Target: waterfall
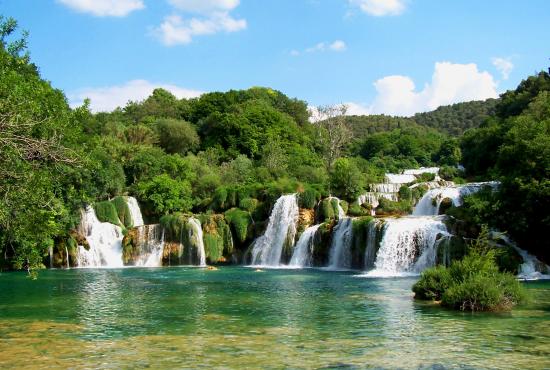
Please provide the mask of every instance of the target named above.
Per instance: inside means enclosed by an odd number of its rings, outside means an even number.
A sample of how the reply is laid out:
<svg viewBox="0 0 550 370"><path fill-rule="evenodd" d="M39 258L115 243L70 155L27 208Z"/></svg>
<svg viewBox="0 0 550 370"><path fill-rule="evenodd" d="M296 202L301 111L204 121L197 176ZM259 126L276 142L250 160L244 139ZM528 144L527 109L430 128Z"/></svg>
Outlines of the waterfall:
<svg viewBox="0 0 550 370"><path fill-rule="evenodd" d="M295 247L289 266L301 268L304 267L308 267L312 265L312 253L313 251L315 235L321 224L309 227L303 232L298 241Z"/></svg>
<svg viewBox="0 0 550 370"><path fill-rule="evenodd" d="M365 269L373 267L375 261L377 249L377 245L376 244L379 228L381 225L381 221L374 219L369 223L368 227L368 231L366 243L364 265Z"/></svg>
<svg viewBox="0 0 550 370"><path fill-rule="evenodd" d="M53 268L53 245L50 245L48 249L49 253L49 267L50 269Z"/></svg>
<svg viewBox="0 0 550 370"><path fill-rule="evenodd" d="M440 206L444 199L450 199L455 207L461 206L464 197L471 194L478 192L486 186L489 186L494 189L499 184L496 182L483 182L479 183L471 183L459 186L456 186L437 188L429 190L421 199L413 210L413 216L428 216L432 215L434 216L439 214Z"/></svg>
<svg viewBox="0 0 550 370"><path fill-rule="evenodd" d="M437 250L441 237L446 237L450 235L441 217L405 217L395 219L391 218L385 219L384 233L375 262L375 269L369 272L368 275L373 276L396 276L409 273L419 273L425 268L433 266L436 260Z"/></svg>
<svg viewBox="0 0 550 370"><path fill-rule="evenodd" d="M270 216L267 228L264 234L255 241L252 250L252 265L277 266L280 264L283 248L286 243L293 246L296 233L296 226L299 216L299 209L296 194L282 196L277 200Z"/></svg>
<svg viewBox="0 0 550 370"><path fill-rule="evenodd" d="M70 265L69 254L67 246L65 246L66 260L66 268L69 269L70 269Z"/></svg>
<svg viewBox="0 0 550 370"><path fill-rule="evenodd" d="M197 255L199 262L199 266L206 267L206 256L205 252L203 236L203 232L201 224L199 220L195 218L189 218L188 223L191 227L189 231L189 239L195 242L197 249Z"/></svg>
<svg viewBox="0 0 550 370"><path fill-rule="evenodd" d="M122 242L123 236L122 229L118 226L108 223L103 223L98 220L93 207L88 206L85 212L82 212L81 222L79 228L82 235L84 235L89 245L89 251L82 246L78 246L77 261L77 267L83 267L93 268L104 267L123 267L122 252Z"/></svg>
<svg viewBox="0 0 550 370"><path fill-rule="evenodd" d="M156 224L157 225L146 225L138 227L138 240L136 250L138 256L135 261L135 266L144 267L162 267L162 259L164 248L164 231L160 225Z"/></svg>
<svg viewBox="0 0 550 370"><path fill-rule="evenodd" d="M504 233L492 230L491 235L492 239L502 240L505 244L510 246L515 249L522 258L523 262L520 266L517 277L521 279L529 280L550 279L550 266L546 265L528 252L518 247L514 241L513 241Z"/></svg>
<svg viewBox="0 0 550 370"><path fill-rule="evenodd" d="M427 173L433 174L436 175L439 173L440 169L439 167L422 167L418 169L408 169L403 171L404 176L405 175L421 175Z"/></svg>
<svg viewBox="0 0 550 370"><path fill-rule="evenodd" d="M389 173L385 175L385 182L389 184L397 184L401 185L410 183L415 181L417 177L411 174L391 174Z"/></svg>
<svg viewBox="0 0 550 370"><path fill-rule="evenodd" d="M132 219L132 223L133 227L139 227L144 225L142 214L137 201L134 197L127 197L127 203L130 213Z"/></svg>
<svg viewBox="0 0 550 370"><path fill-rule="evenodd" d="M353 232L352 228L353 222L353 218L347 218L340 219L334 230L330 249L329 262L328 268L333 270L342 269L347 269L351 268L351 245L353 241Z"/></svg>

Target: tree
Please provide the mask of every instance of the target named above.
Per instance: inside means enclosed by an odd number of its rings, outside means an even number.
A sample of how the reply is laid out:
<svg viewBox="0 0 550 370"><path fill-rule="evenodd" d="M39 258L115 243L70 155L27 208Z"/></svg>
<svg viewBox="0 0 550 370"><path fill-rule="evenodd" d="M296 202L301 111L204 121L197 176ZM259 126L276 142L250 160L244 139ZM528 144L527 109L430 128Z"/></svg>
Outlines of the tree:
<svg viewBox="0 0 550 370"><path fill-rule="evenodd" d="M347 124L346 115L348 107L342 103L341 105L329 105L317 107L313 112L313 116L314 123L318 128L317 137L321 144L326 166L330 172L336 160L341 157L344 148L349 142L352 137L351 131Z"/></svg>
<svg viewBox="0 0 550 370"><path fill-rule="evenodd" d="M185 121L170 119L164 119L157 121L156 126L159 138L160 146L168 152L172 154L176 153L184 155L198 148L200 141L199 137L194 127L189 123Z"/></svg>

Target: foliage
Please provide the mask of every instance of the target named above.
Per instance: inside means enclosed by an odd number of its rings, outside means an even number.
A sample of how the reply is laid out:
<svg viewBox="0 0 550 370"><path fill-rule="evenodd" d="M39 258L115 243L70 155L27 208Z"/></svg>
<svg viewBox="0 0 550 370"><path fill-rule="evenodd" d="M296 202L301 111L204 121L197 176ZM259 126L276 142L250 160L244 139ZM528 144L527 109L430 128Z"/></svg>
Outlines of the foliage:
<svg viewBox="0 0 550 370"><path fill-rule="evenodd" d="M495 99L488 99L484 101L474 101L454 104L447 106L442 106L433 111L425 113L417 113L411 119L420 125L430 127L453 136L460 136L466 131L470 129L479 127L488 117L494 115L496 106L499 100Z"/></svg>
<svg viewBox="0 0 550 370"><path fill-rule="evenodd" d="M335 195L344 199L355 200L364 190L365 185L363 179L362 174L353 160L348 158L340 158L335 161L332 171L330 173L330 185Z"/></svg>
<svg viewBox="0 0 550 370"><path fill-rule="evenodd" d="M199 137L194 127L189 123L185 121L170 119L163 119L156 122L155 126L158 133L160 146L168 153L174 154L176 153L184 155L198 147L199 143Z"/></svg>
<svg viewBox="0 0 550 370"><path fill-rule="evenodd" d="M165 174L154 177L148 181L138 183L136 188L139 200L154 214L159 215L163 215L174 212L185 212L190 210L193 204L193 200L191 192L191 188L188 182L175 180Z"/></svg>

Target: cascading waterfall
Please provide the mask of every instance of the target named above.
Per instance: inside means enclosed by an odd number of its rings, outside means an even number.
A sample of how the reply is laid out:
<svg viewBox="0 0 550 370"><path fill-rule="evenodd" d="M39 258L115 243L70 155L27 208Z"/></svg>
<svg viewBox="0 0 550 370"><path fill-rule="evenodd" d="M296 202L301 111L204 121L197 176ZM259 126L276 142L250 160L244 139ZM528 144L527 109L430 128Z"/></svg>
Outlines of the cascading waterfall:
<svg viewBox="0 0 550 370"><path fill-rule="evenodd" d="M50 245L48 249L49 253L49 265L50 269L53 268L53 245Z"/></svg>
<svg viewBox="0 0 550 370"><path fill-rule="evenodd" d="M70 267L69 253L68 250L67 246L65 246L66 262L66 268L69 269Z"/></svg>
<svg viewBox="0 0 550 370"><path fill-rule="evenodd" d="M424 216L437 215L439 214L440 206L444 199L450 199L455 207L461 206L463 198L468 195L472 194L481 190L483 187L488 186L495 188L499 184L496 182L483 182L479 183L471 183L459 186L456 186L437 188L429 190L421 199L413 210L413 216Z"/></svg>
<svg viewBox="0 0 550 370"><path fill-rule="evenodd" d="M127 197L127 203L130 213L132 220L133 227L139 227L144 225L142 214L137 201L134 197Z"/></svg>
<svg viewBox="0 0 550 370"><path fill-rule="evenodd" d="M376 268L368 273L369 276L398 276L404 274L411 273L415 274L435 264L437 249L440 239L450 235L441 217L404 217L395 219L389 218L385 220L384 234L374 264Z"/></svg>
<svg viewBox="0 0 550 370"><path fill-rule="evenodd" d="M348 217L340 219L334 230L330 249L329 262L328 268L332 270L345 269L351 268L351 245L353 241L353 232L352 227L353 223L353 219Z"/></svg>
<svg viewBox="0 0 550 370"><path fill-rule="evenodd" d="M273 266L279 266L281 259L283 248L286 243L293 246L296 233L296 226L299 216L299 209L296 194L282 196L277 200L271 213L267 228L264 234L255 241L252 250L252 265Z"/></svg>
<svg viewBox="0 0 550 370"><path fill-rule="evenodd" d="M310 227L309 227L303 232L298 241L295 247L289 266L294 267L300 268L305 267L310 267L312 264L312 254L314 243L315 234L321 225L315 225Z"/></svg>
<svg viewBox="0 0 550 370"><path fill-rule="evenodd" d="M203 236L203 232L201 224L199 220L195 218L189 218L188 223L191 227L189 233L189 239L193 241L193 244L197 246L197 256L199 260L199 266L204 267L206 266L206 257Z"/></svg>
<svg viewBox="0 0 550 370"><path fill-rule="evenodd" d="M164 231L160 225L156 224L157 225L144 225L138 227L138 244L136 247L136 251L138 255L137 259L135 261L135 266L144 267L162 267L162 259L164 248Z"/></svg>
<svg viewBox="0 0 550 370"><path fill-rule="evenodd" d="M123 236L122 229L118 226L108 223L103 223L98 220L93 207L88 206L82 214L81 221L79 228L81 234L84 235L89 245L89 251L82 246L78 246L77 263L77 267L87 268L110 267L110 268L123 267L122 250L122 242Z"/></svg>

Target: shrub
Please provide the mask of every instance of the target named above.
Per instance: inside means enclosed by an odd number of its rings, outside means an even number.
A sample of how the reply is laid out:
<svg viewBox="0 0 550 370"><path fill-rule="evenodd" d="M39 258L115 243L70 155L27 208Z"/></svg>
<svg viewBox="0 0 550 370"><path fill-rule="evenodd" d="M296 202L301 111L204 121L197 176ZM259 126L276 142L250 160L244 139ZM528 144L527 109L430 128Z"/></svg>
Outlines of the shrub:
<svg viewBox="0 0 550 370"><path fill-rule="evenodd" d="M434 300L438 301L441 300L443 293L450 285L450 277L448 269L443 266L439 266L425 270L422 274L420 280L414 284L412 289L415 294L415 298L426 300Z"/></svg>
<svg viewBox="0 0 550 370"><path fill-rule="evenodd" d="M94 205L94 209L97 217L99 221L103 222L107 222L116 225L122 225L118 217L116 208L114 204L108 201L102 201L104 202L99 202Z"/></svg>
<svg viewBox="0 0 550 370"><path fill-rule="evenodd" d="M461 260L453 261L449 268L441 266L429 269L423 272L421 279L412 287L416 298L437 300L441 299L442 305L461 310L484 311L498 311L509 310L514 306L526 299L526 295L521 285L512 274L499 272L495 259L496 251L491 248L487 228L483 228L479 237L471 245L469 254Z"/></svg>
<svg viewBox="0 0 550 370"><path fill-rule="evenodd" d="M239 208L240 208L249 212L252 213L255 211L258 206L258 200L253 198L244 198L239 201Z"/></svg>

